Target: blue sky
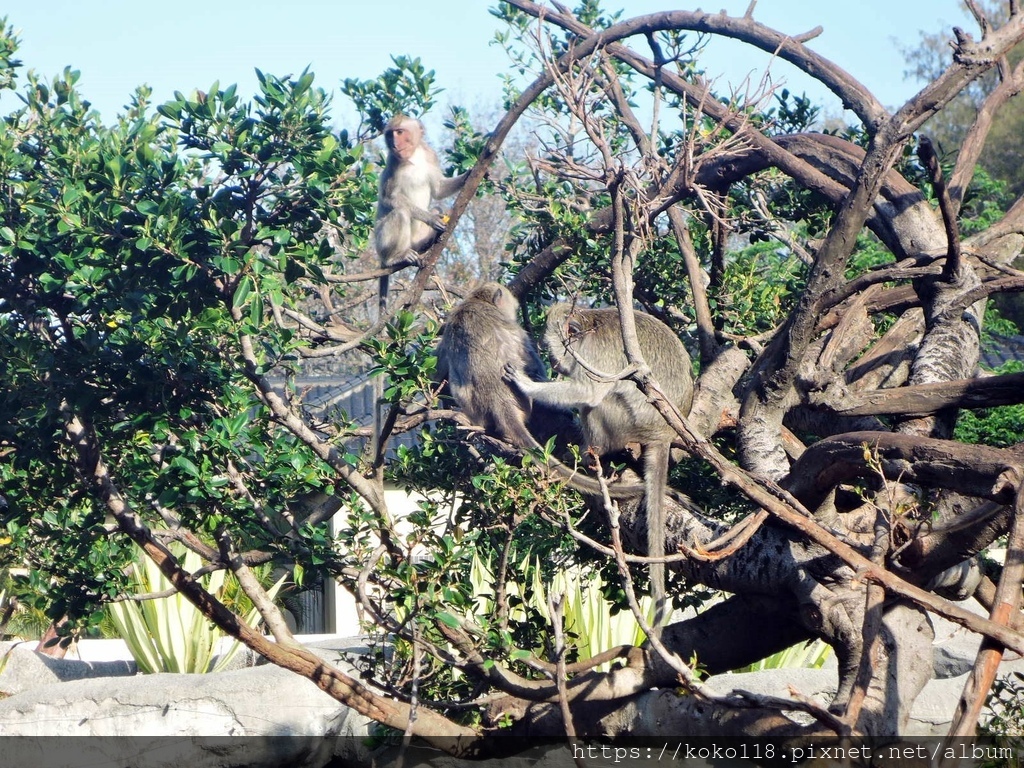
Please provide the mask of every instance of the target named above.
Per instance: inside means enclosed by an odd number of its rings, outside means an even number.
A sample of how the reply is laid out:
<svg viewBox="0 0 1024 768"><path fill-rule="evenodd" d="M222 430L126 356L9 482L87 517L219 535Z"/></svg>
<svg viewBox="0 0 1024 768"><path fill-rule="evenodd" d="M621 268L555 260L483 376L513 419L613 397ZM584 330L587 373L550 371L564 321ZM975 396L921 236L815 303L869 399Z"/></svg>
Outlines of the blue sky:
<svg viewBox="0 0 1024 768"><path fill-rule="evenodd" d="M488 11L490 0L224 0L172 0L160 3L118 0L8 0L3 11L22 37L20 56L25 65L49 77L69 65L81 71L80 89L109 122L121 109L138 83L152 86L157 104L172 97L174 90L206 89L217 79L222 87L235 82L246 97L255 90L254 68L278 75L296 74L308 66L316 73L318 85L332 92L345 77L373 78L389 66L392 53L419 56L445 90L440 102L490 109L500 104L500 75L509 68L503 51L490 43L499 23ZM953 24L974 30L955 0L865 0L838 2L815 0L759 0L754 18L788 33L799 34L820 24L825 30L810 46L852 73L889 107L899 106L921 86L903 79L904 62L899 48L916 45L921 30L950 35ZM704 60L709 75L720 75L719 84L740 81L753 69L763 67L768 57L728 44L710 48ZM698 7L700 3L681 0L606 0L606 9L622 8L626 17L663 10ZM787 64L777 61L772 68L774 81L784 80L791 90L825 98ZM750 0L709 0L715 9L742 15ZM340 125L353 118L336 96L334 114ZM838 114L838 102L824 102L827 113ZM8 95L0 107L13 106Z"/></svg>

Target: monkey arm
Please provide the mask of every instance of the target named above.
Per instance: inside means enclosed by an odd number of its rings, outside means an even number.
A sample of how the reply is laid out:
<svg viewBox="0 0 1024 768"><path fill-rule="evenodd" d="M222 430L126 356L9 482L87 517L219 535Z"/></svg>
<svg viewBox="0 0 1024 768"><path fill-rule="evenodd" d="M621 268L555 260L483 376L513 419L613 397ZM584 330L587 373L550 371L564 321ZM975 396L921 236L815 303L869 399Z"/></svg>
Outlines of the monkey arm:
<svg viewBox="0 0 1024 768"><path fill-rule="evenodd" d="M426 202L426 197L420 200L414 199L414 195L410 194L396 185L393 189L381 197L380 204L386 206L388 212L404 211L411 218L422 222L437 229L444 229L444 222L438 214L422 206L421 203Z"/></svg>
<svg viewBox="0 0 1024 768"><path fill-rule="evenodd" d="M513 364L506 363L503 375L504 380L513 385L524 395L534 401L548 406L565 409L577 408L585 409L598 407L614 386L614 383L587 382L583 383L568 378L556 381L534 381L528 378L523 371L518 370Z"/></svg>
<svg viewBox="0 0 1024 768"><path fill-rule="evenodd" d="M410 203L408 207L409 213L412 219L420 221L439 232L443 232L446 228L446 224L443 218L435 212L415 206Z"/></svg>
<svg viewBox="0 0 1024 768"><path fill-rule="evenodd" d="M417 195L412 194L399 183L392 182L383 186L378 202L377 218L378 222L382 219L398 216L404 218L419 221L438 231L443 231L446 225L443 219L435 212L423 207L422 203L430 201L424 196L417 201ZM426 192L425 188L421 185L420 189Z"/></svg>
<svg viewBox="0 0 1024 768"><path fill-rule="evenodd" d="M463 186L469 174L469 171L454 177L448 177L438 174L432 190L432 195L435 200L446 198L456 194Z"/></svg>

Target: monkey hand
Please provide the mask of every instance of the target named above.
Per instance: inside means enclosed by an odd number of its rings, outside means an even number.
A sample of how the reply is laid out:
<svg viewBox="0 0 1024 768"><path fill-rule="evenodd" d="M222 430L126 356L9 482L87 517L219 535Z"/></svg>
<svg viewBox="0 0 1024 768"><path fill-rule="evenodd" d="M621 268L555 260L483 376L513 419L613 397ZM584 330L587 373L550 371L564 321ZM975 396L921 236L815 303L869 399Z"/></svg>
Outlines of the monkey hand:
<svg viewBox="0 0 1024 768"><path fill-rule="evenodd" d="M502 378L507 384L515 384L516 376L518 372L515 366L510 362L506 362L503 367Z"/></svg>
<svg viewBox="0 0 1024 768"><path fill-rule="evenodd" d="M505 383L526 394L526 387L525 383L530 380L523 375L523 371L512 362L505 362L503 369L502 377Z"/></svg>
<svg viewBox="0 0 1024 768"><path fill-rule="evenodd" d="M447 227L448 215L433 215L428 223L434 229L438 232L444 232Z"/></svg>

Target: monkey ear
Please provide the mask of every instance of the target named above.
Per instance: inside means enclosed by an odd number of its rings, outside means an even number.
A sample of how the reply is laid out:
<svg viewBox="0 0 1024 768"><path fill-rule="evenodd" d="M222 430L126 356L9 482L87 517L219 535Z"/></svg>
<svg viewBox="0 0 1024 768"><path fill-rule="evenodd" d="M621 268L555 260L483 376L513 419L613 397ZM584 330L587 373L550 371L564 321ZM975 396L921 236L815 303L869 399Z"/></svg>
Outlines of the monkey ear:
<svg viewBox="0 0 1024 768"><path fill-rule="evenodd" d="M583 328L579 319L571 317L566 322L566 336L570 339L577 337L583 333Z"/></svg>
<svg viewBox="0 0 1024 768"><path fill-rule="evenodd" d="M496 287L492 294L491 299L491 303L497 306L502 303L503 295L503 291L500 286Z"/></svg>

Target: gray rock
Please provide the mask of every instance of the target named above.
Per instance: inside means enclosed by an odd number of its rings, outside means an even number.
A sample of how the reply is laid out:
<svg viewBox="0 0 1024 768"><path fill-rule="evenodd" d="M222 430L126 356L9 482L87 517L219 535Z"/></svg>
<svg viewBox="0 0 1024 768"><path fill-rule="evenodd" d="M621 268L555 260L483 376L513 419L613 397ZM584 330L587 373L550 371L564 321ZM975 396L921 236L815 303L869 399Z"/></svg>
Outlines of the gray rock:
<svg viewBox="0 0 1024 768"><path fill-rule="evenodd" d="M308 640L301 637L297 638L305 647L326 661L339 665L355 675L349 660L354 657L365 656L371 652L364 636L349 637L315 636L319 639ZM240 647L223 671L247 668L268 664L267 660L248 648ZM218 662L219 657L213 661Z"/></svg>
<svg viewBox="0 0 1024 768"><path fill-rule="evenodd" d="M68 658L60 659L37 653L33 649L37 643L33 642L20 644L4 642L0 644L0 659L6 659L0 672L0 694L13 695L41 686L70 681L97 678L127 677L137 674L137 669L134 661L113 661L87 662Z"/></svg>
<svg viewBox="0 0 1024 768"><path fill-rule="evenodd" d="M930 681L915 701L911 713L907 736L945 736L964 687L968 674L964 673L956 677L937 678ZM1006 659L1000 665L998 675L1002 677L1017 672L1024 672L1024 659ZM987 719L988 711L983 709L981 718L983 722ZM973 657L968 667L968 672L973 663Z"/></svg>
<svg viewBox="0 0 1024 768"><path fill-rule="evenodd" d="M331 740L293 737L226 737L204 738L187 737L79 738L3 738L3 765L42 766L49 768L162 768L281 768L285 766L301 768L319 768L330 761Z"/></svg>
<svg viewBox="0 0 1024 768"><path fill-rule="evenodd" d="M930 680L915 701L910 714L906 736L945 736L953 713L963 689L966 675L954 678L936 679Z"/></svg>
<svg viewBox="0 0 1024 768"><path fill-rule="evenodd" d="M346 725L348 710L309 681L277 666L268 665L208 675L158 674L125 678L85 679L37 687L0 701L0 732L5 736L64 736L137 737L132 739L98 738L82 742L115 765L126 748L143 756L128 765L157 768L186 765L190 768L227 768L231 766L322 766L332 758L338 733L358 731L357 721ZM69 762L60 762L60 754L47 756L47 766L92 764L77 750L69 750ZM41 740L13 740L28 750ZM152 737L152 748L140 749L141 737ZM260 738L202 739L219 736ZM10 764L35 764L25 759Z"/></svg>
<svg viewBox="0 0 1024 768"><path fill-rule="evenodd" d="M932 662L936 679L946 679L959 677L969 671L972 667L980 645L980 640L977 635L972 638L967 636L934 645L932 651ZM964 630L967 635L971 634Z"/></svg>
<svg viewBox="0 0 1024 768"><path fill-rule="evenodd" d="M727 693L731 690L742 690L757 694L789 698L791 688L805 696L816 699L824 705L830 701L837 688L837 669L833 664L829 667L820 669L802 668L783 668L741 673L729 673L712 677L709 682L713 689L722 693Z"/></svg>
<svg viewBox="0 0 1024 768"><path fill-rule="evenodd" d="M753 693L788 698L790 687L826 706L837 688L837 678L835 669L776 669L756 672L720 675L709 679L709 684L716 692L727 693L732 690L745 690ZM904 735L915 737L945 736L974 659L972 655L966 663L961 656L955 656L958 665L966 664L964 672L954 677L949 675L929 681L915 701L911 711ZM1024 660L1008 659L1001 664L999 672L1000 676L1024 670ZM966 653L970 643L969 638L960 638L958 633L951 630L945 640L947 644L954 635L963 649L958 653ZM796 721L807 722L807 715L789 713ZM986 714L983 710L983 721Z"/></svg>
<svg viewBox="0 0 1024 768"><path fill-rule="evenodd" d="M969 671L972 667L980 645L981 636L936 614L929 614L936 634L933 646L933 662L935 677L941 679L958 677ZM959 607L981 616L988 616L988 613L974 598L958 603Z"/></svg>

